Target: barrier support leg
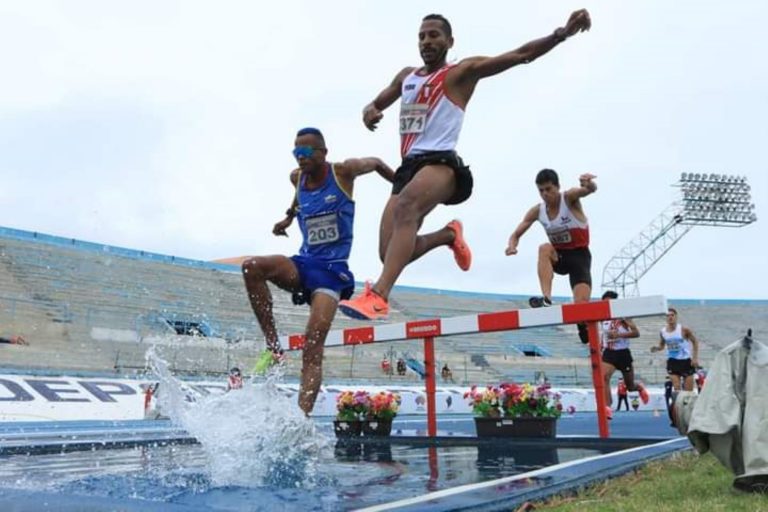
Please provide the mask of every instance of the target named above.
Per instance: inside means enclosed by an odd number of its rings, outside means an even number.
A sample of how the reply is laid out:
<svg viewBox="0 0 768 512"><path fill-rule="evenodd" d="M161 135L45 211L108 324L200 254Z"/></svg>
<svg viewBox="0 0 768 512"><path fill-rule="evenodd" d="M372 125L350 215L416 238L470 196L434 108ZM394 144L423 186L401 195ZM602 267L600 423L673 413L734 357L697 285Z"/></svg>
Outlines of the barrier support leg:
<svg viewBox="0 0 768 512"><path fill-rule="evenodd" d="M427 419L428 435L435 438L437 433L436 422L436 400L435 396L436 390L436 373L435 362L434 341L434 337L426 337L424 340L425 378L427 407Z"/></svg>
<svg viewBox="0 0 768 512"><path fill-rule="evenodd" d="M429 446L428 449L428 461L430 473L427 485L427 490L431 492L439 490L438 482L439 478L439 468L437 452L437 446Z"/></svg>
<svg viewBox="0 0 768 512"><path fill-rule="evenodd" d="M600 341L597 322L588 322L588 329L590 360L592 369L593 385L594 386L598 420L599 434L601 438L605 438L609 437L609 430L606 409L607 403L605 399L605 389L602 368Z"/></svg>

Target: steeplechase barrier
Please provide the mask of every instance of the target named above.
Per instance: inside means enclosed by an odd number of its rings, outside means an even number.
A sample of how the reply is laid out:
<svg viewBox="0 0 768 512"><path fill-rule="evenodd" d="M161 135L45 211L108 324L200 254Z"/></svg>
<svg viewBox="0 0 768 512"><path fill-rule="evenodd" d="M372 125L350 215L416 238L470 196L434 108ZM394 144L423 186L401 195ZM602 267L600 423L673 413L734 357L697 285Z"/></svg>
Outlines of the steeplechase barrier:
<svg viewBox="0 0 768 512"><path fill-rule="evenodd" d="M444 336L482 333L582 323L587 323L589 336L589 349L598 416L599 437L609 437L601 362L601 352L598 322L618 318L629 318L662 315L667 312L667 300L663 295L623 299L605 300L581 303L557 305L534 309L522 309L377 325L373 325L329 331L325 343L327 347L389 342L413 339L422 339L424 343L425 383L427 399L427 415L428 435L435 438L437 431L435 396L436 380L434 338ZM288 350L302 350L306 338L304 334L280 336L281 345Z"/></svg>

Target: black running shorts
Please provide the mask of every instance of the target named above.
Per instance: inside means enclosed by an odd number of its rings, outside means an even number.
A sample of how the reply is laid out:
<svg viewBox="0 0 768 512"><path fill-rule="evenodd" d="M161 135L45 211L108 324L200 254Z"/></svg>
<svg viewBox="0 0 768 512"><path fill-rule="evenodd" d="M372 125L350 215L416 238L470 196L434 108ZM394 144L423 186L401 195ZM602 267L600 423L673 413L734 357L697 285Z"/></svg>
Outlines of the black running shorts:
<svg viewBox="0 0 768 512"><path fill-rule="evenodd" d="M692 364L692 359L667 359L667 373L670 375L676 375L684 378L695 374L695 370Z"/></svg>
<svg viewBox="0 0 768 512"><path fill-rule="evenodd" d="M555 273L562 275L568 275L572 289L578 284L583 283L591 287L592 282L591 275L591 254L588 248L569 249L561 249L557 250L558 259L553 268Z"/></svg>
<svg viewBox="0 0 768 512"><path fill-rule="evenodd" d="M445 204L449 205L462 203L471 196L473 185L473 178L469 168L454 151L435 151L406 157L395 173L392 191L393 196L399 194L402 190L413 178L420 169L427 165L438 164L446 165L454 170L456 181L456 189L454 194Z"/></svg>
<svg viewBox="0 0 768 512"><path fill-rule="evenodd" d="M629 349L622 349L616 350L604 349L602 356L602 361L611 365L621 372L630 372L633 368L633 359Z"/></svg>

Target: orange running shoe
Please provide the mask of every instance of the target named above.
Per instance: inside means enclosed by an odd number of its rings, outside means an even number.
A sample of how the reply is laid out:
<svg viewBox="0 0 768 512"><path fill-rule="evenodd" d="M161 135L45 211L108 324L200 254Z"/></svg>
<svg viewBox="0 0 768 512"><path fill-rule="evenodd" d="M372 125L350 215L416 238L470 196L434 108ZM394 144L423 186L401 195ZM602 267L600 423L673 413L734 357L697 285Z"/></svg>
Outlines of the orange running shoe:
<svg viewBox="0 0 768 512"><path fill-rule="evenodd" d="M454 232L455 236L454 242L448 247L453 251L455 260L460 269L464 271L468 271L471 265L472 259L472 253L463 236L463 226L460 220L454 219L445 226Z"/></svg>
<svg viewBox="0 0 768 512"><path fill-rule="evenodd" d="M638 383L637 385L637 389L640 397L643 404L648 404L649 402L649 394L647 390L643 384L642 383Z"/></svg>
<svg viewBox="0 0 768 512"><path fill-rule="evenodd" d="M613 418L613 411L611 407L612 406L606 406L605 409L606 418L609 420L612 420Z"/></svg>
<svg viewBox="0 0 768 512"><path fill-rule="evenodd" d="M339 304L339 308L345 315L355 319L364 320L373 320L384 319L388 316L389 308L387 300L382 297L373 291L370 282L366 282L363 293L350 300L342 301Z"/></svg>

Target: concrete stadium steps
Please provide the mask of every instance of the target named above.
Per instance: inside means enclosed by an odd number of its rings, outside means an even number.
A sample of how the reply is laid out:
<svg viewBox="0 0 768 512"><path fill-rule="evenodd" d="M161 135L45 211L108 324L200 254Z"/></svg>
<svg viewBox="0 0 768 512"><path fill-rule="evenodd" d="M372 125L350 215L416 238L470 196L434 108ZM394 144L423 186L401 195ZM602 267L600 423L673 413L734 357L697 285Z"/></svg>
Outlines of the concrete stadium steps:
<svg viewBox="0 0 768 512"><path fill-rule="evenodd" d="M114 371L114 364L125 369L143 367L147 345L158 338L164 354L177 362L176 371L218 373L227 371L227 365L236 365L248 372L263 346L263 337L250 307L238 267L220 268L199 262L174 263L173 258L130 251L59 239L55 242L38 239L36 234L0 236L0 335L25 334L31 347L0 347L3 364L21 367ZM590 385L586 348L579 341L574 325L548 328L437 338L435 345L438 369L448 362L457 384L495 384L503 380L532 380L542 370L552 383ZM744 335L750 326L758 339L768 331L768 306L765 302L669 301L679 310L682 323L694 330L702 344L701 360L707 367L719 349ZM527 308L527 298L396 287L392 295L390 322ZM326 349L324 371L327 378L370 383L417 382L421 379L410 371L405 377L383 375L380 368L381 358L392 351L395 360L407 352L419 361L424 357L420 339L382 344ZM665 355L648 352L657 342L664 317L636 319L642 335L631 342L638 377L651 384L660 384L665 378ZM282 335L304 331L309 308L293 306L289 294L272 287L277 328ZM159 318L176 316L180 319L205 320L215 329L217 338L176 337ZM289 377L298 378L301 361L300 353L290 354L287 371ZM548 352L546 357L524 357L519 349L532 344ZM367 325L338 315L334 322L333 329ZM182 338L173 344L166 340Z"/></svg>

